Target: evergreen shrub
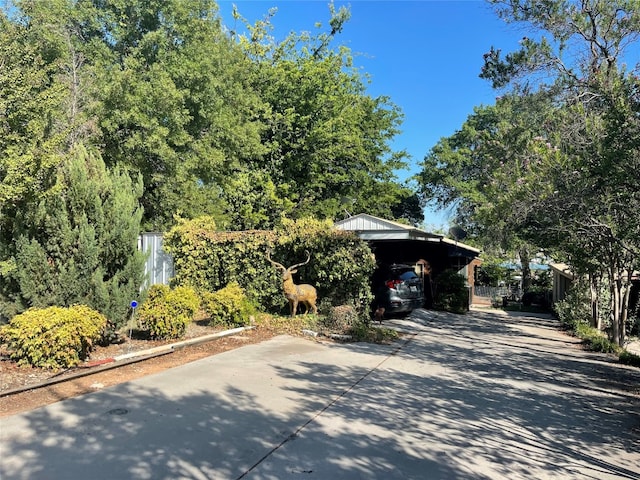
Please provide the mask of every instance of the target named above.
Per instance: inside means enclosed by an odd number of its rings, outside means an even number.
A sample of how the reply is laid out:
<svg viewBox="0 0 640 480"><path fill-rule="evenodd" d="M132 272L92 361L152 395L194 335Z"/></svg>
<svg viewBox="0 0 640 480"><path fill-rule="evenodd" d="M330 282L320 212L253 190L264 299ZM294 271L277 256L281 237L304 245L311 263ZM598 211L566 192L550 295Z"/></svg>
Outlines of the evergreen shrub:
<svg viewBox="0 0 640 480"><path fill-rule="evenodd" d="M2 341L7 344L11 359L22 365L26 364L36 367L56 369L66 368L74 366L86 359L94 344L100 341L104 334L108 323L106 317L98 312L84 305L77 305L66 308L64 307L32 308L16 316L0 330Z"/></svg>
<svg viewBox="0 0 640 480"><path fill-rule="evenodd" d="M576 331L580 325L589 326L591 317L590 304L587 287L578 282L568 290L564 299L555 303L553 307L556 315L563 326L567 329Z"/></svg>
<svg viewBox="0 0 640 480"><path fill-rule="evenodd" d="M26 307L69 306L79 304L87 305L105 315L118 329L126 322L131 299L137 298L144 276L145 255L137 250L142 210L139 201L143 191L142 178L132 179L123 168L107 169L98 152L76 145L61 161L55 184L50 191L44 193L40 202L24 212L14 227L10 266L5 262L0 290L11 289L3 295L14 300L13 311L23 311Z"/></svg>
<svg viewBox="0 0 640 480"><path fill-rule="evenodd" d="M240 326L249 324L251 316L255 314L256 310L254 306L246 295L241 286L236 282L231 282L229 285L215 292L206 292L202 294L202 298L203 308L210 317L210 325Z"/></svg>
<svg viewBox="0 0 640 480"><path fill-rule="evenodd" d="M152 339L166 339L181 338L185 334L187 326L193 319L200 307L200 299L194 288L183 286L172 289L165 285L152 285L148 291L146 299L139 310L137 322L140 329L147 332Z"/></svg>
<svg viewBox="0 0 640 480"><path fill-rule="evenodd" d="M445 270L438 275L435 279L436 289L436 293L434 301L434 308L455 313L467 313L469 304L469 294L464 277L453 270Z"/></svg>

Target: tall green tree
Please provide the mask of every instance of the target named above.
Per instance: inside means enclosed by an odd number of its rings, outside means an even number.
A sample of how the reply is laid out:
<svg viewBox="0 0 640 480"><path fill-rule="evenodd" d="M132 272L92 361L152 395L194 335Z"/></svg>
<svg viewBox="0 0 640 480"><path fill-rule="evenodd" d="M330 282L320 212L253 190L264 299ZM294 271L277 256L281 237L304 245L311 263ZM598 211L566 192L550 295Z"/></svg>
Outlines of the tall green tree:
<svg viewBox="0 0 640 480"><path fill-rule="evenodd" d="M223 227L234 231L261 229L272 229L280 225L287 216L292 211L294 204L289 198L289 193L284 186L276 186L273 181L264 171L243 169L235 172L224 185Z"/></svg>
<svg viewBox="0 0 640 480"><path fill-rule="evenodd" d="M29 23L12 21L0 9L0 106L0 180L2 184L0 191L0 207L3 212L3 220L17 206L27 199L37 198L40 192L47 188L49 174L58 161L57 155L63 147L67 128L65 124L58 121L66 93L63 83L58 80L61 69L59 52L48 42L36 33Z"/></svg>
<svg viewBox="0 0 640 480"><path fill-rule="evenodd" d="M15 296L21 304L18 308L85 304L103 313L116 327L122 325L126 318L131 300L137 298L144 274L144 255L136 249L142 212L139 202L143 186L139 179L135 183L119 166L109 172L99 155L78 144L67 155L58 171L56 183L43 197L34 211L26 218L23 232L16 240L15 268L12 274L20 292Z"/></svg>
<svg viewBox="0 0 640 480"><path fill-rule="evenodd" d="M0 11L0 127L0 178L3 187L0 196L0 313L5 319L30 306L87 304L103 312L117 325L124 320L130 300L136 296L142 280L143 258L136 250L142 211L138 203L142 190L141 182L133 183L120 166L108 173L98 152L82 145L95 140L95 119L92 115L93 66L100 51L83 34L96 12L87 2L71 2L67 0L52 0L48 2L16 1L11 10Z"/></svg>
<svg viewBox="0 0 640 480"><path fill-rule="evenodd" d="M519 256L523 272L523 287L527 291L532 277L529 268L533 247L530 240L513 228L511 217L515 214L507 205L498 207L496 199L506 191L517 187L520 172L529 160L531 142L545 134L545 129L553 112L549 105L549 96L543 93L536 95L505 95L498 99L495 105L476 107L460 129L451 136L440 140L424 158L418 178L425 199L441 207L454 209L456 222L482 243L484 250L504 254L514 252Z"/></svg>
<svg viewBox="0 0 640 480"><path fill-rule="evenodd" d="M538 80L539 87L557 91L555 97L562 109L552 135L544 145L547 151L538 155L536 183L536 201L523 193L533 189L523 188L515 194L524 197L529 210L524 226L528 234L539 241L555 237L555 247L572 258L578 268L584 268L595 279L604 273L609 289L609 322L613 340L620 344L624 343L631 274L638 265L637 216L632 213L638 208L636 188L630 188L627 179L637 169L638 141L628 134L636 130L638 106L636 97L637 81L623 63L625 48L637 41L640 34L640 4L635 1L610 2L592 0L579 2L557 2L543 8L534 2L514 1L499 5L498 12L506 20L527 22L548 32L553 41L524 39L521 51L503 58L495 50L487 56L483 75L502 85L509 83L521 92L529 87L521 81L537 73L551 74L555 81L551 89ZM525 175L522 180L524 184L532 175Z"/></svg>
<svg viewBox="0 0 640 480"><path fill-rule="evenodd" d="M249 160L259 158L265 150L261 144L262 125L259 119L265 109L264 103L248 83L253 65L224 32L213 0L137 0L124 2L117 0L89 0L98 14L85 27L86 35L103 55L95 59L95 115L99 124L104 158L108 165L122 165L144 176L145 228L161 230L173 223L174 214L191 217L220 210L221 189L232 171Z"/></svg>
<svg viewBox="0 0 640 480"><path fill-rule="evenodd" d="M0 315L7 317L15 313L15 303L18 290L12 274L15 270L14 256L16 247L15 239L27 227L23 220L55 181L55 172L61 161L61 155L68 147L68 141L71 130L65 105L69 95L68 77L65 73L66 62L64 47L50 30L44 27L34 15L28 15L17 7L12 11L0 9L0 256Z"/></svg>
<svg viewBox="0 0 640 480"><path fill-rule="evenodd" d="M640 33L640 4L635 1L610 2L598 0L538 2L526 0L491 1L502 19L531 26L536 33L521 40L521 50L505 55L493 47L485 56L485 64L481 76L492 81L496 88L508 89L524 108L507 117L514 125L523 127L521 136L511 138L503 133L516 131L509 124L489 133L482 143L484 147L495 145L505 150L499 161L487 162L492 178L490 182L477 185L467 182L456 162L438 164L428 160L425 170L435 166L469 189L468 198L476 195L484 209L471 211L473 220L488 225L499 219L508 230L521 238L569 259L579 272L591 274L593 279L604 278L609 286L610 302L607 306L613 341L623 343L631 273L638 266L637 217L637 189L628 184L637 168L638 150L636 132L638 119L637 80L622 62L625 50L637 40ZM472 147L462 156L468 160L476 155L478 148ZM433 178L432 171L425 171L423 178ZM540 98L545 99L543 110L538 107Z"/></svg>
<svg viewBox="0 0 640 480"><path fill-rule="evenodd" d="M372 97L366 93L367 80L354 65L350 50L343 46L334 46L351 14L345 7L337 9L330 3L327 30L319 23L316 32L291 33L279 44L270 35L275 11L254 25L246 25L248 33L237 36L238 42L256 64L251 83L270 107L263 120L266 126L261 138L267 149L267 153L251 164L251 169L263 171L278 188L286 192L293 203L287 215L292 218L301 218L311 215L321 218L343 218L346 209L349 213L365 211L375 215L393 217L394 211L413 216L410 220L422 220L422 211L413 190L398 182L395 171L406 166L407 152L391 150L390 142L398 132L403 114L386 96ZM235 16L241 21L240 13Z"/></svg>
<svg viewBox="0 0 640 480"><path fill-rule="evenodd" d="M609 86L601 94L602 107L585 109L583 105L567 108L563 116L559 113L564 129L558 129L553 142L542 142L534 149L536 161L520 176L521 188L505 195L502 201L511 205L520 214L516 225L539 244L556 250L568 260L577 273L588 275L591 281L593 326L602 326L601 307L598 296L600 282L604 279L608 288L608 303L602 307L610 314L606 323L611 327L614 340L619 343L624 341L631 276L639 267L640 244L638 237L640 222L636 212L640 205L640 196L630 180L640 166L640 150L636 135L639 130L638 114L640 105L637 97L638 81L629 77ZM558 147L570 131L575 139L569 144Z"/></svg>

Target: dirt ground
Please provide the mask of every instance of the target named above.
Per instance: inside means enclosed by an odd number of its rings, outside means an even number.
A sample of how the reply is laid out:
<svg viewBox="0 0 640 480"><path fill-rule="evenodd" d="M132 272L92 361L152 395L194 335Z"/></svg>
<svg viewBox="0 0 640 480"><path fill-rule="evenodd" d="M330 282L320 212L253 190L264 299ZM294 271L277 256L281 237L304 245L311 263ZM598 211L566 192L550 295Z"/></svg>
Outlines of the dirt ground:
<svg viewBox="0 0 640 480"><path fill-rule="evenodd" d="M265 328L259 327L235 335L223 337L207 342L172 350L168 353L132 363L110 361L113 357L132 352L140 351L176 342L175 340L167 341L155 341L134 339L105 347L96 347L87 362L72 369L56 372L45 369L19 366L9 359L6 351L0 349L0 417L9 416L131 380L249 344L263 341L273 337L277 333ZM189 326L185 338L180 340L196 338L223 330L194 323ZM58 382L44 387L32 388L49 381Z"/></svg>

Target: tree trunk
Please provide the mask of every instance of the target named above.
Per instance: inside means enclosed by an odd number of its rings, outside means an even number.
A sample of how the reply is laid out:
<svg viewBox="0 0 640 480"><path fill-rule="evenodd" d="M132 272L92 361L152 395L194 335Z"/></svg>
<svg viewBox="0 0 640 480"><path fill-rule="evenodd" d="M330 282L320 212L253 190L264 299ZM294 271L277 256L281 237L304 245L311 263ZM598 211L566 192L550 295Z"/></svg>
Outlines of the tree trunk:
<svg viewBox="0 0 640 480"><path fill-rule="evenodd" d="M630 294L631 282L630 284L631 270L612 266L610 268L611 314L611 321L612 331L611 340L619 346L623 346L626 336L626 322L628 314L628 305Z"/></svg>
<svg viewBox="0 0 640 480"><path fill-rule="evenodd" d="M591 315L591 326L598 329L598 330L602 330L602 326L600 317L599 312L599 290L600 278L597 274L589 273L590 293Z"/></svg>
<svg viewBox="0 0 640 480"><path fill-rule="evenodd" d="M623 346L626 339L626 325L628 316L629 308L629 301L632 283L631 282L631 278L633 273L631 269L628 269L625 274L624 285L624 293L623 293L621 309L620 326L621 337L619 345Z"/></svg>
<svg viewBox="0 0 640 480"><path fill-rule="evenodd" d="M619 300L620 296L619 279L614 268L611 268L610 273L610 292L611 300L610 298L611 306L610 318L611 326L611 339L614 343L619 344L619 339L620 335L619 330L619 324L618 320L619 316Z"/></svg>
<svg viewBox="0 0 640 480"><path fill-rule="evenodd" d="M519 250L519 254L521 266L522 276L522 287L524 293L530 290L531 284L531 275L530 264L531 258L528 246L522 246Z"/></svg>

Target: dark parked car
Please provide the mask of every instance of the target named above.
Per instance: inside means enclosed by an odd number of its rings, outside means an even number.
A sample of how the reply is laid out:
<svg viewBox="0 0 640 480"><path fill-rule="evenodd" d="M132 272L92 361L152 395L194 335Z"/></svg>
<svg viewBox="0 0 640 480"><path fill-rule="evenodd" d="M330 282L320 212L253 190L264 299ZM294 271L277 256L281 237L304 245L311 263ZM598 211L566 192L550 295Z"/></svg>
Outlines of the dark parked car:
<svg viewBox="0 0 640 480"><path fill-rule="evenodd" d="M393 264L388 266L380 268L374 277L374 281L375 303L374 308L381 307L385 307L385 314L395 314L408 313L417 308L423 307L425 300L423 287L421 279L416 274L413 265Z"/></svg>

